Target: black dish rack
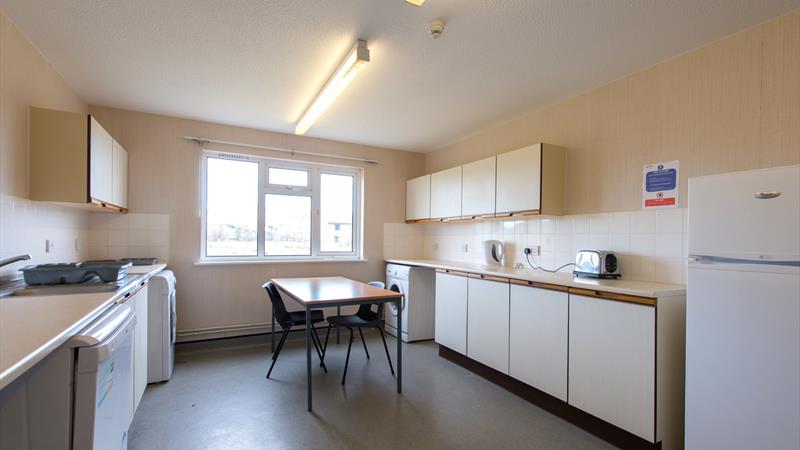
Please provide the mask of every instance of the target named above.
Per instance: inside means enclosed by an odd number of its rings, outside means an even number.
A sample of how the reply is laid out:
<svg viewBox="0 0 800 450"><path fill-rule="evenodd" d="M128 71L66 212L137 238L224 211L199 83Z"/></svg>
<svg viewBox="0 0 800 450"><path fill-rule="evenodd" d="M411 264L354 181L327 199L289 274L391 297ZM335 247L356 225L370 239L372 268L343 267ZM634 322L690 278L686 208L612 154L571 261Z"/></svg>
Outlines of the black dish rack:
<svg viewBox="0 0 800 450"><path fill-rule="evenodd" d="M120 280L126 276L129 268L133 265L129 260L125 262L92 262L44 264L25 267L21 269L25 283L31 285L77 284L85 282L96 276L105 282L112 282Z"/></svg>

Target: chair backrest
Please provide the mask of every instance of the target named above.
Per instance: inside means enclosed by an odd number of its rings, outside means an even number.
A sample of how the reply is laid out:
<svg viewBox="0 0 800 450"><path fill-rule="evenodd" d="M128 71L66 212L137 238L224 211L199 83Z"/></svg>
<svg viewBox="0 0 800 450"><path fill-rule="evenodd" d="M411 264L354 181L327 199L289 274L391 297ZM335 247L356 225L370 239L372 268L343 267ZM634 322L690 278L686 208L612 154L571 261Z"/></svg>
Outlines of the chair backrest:
<svg viewBox="0 0 800 450"><path fill-rule="evenodd" d="M270 302L271 300L272 309L276 320L282 327L290 321L289 315L281 296L275 284L271 281L262 286L266 289Z"/></svg>
<svg viewBox="0 0 800 450"><path fill-rule="evenodd" d="M360 305L356 315L360 318L367 321L378 321L382 319L384 303L378 303L376 304L366 304ZM383 289L385 289L385 284L380 281L372 281L368 283L369 285ZM377 312L373 311L372 308L373 305L377 305Z"/></svg>

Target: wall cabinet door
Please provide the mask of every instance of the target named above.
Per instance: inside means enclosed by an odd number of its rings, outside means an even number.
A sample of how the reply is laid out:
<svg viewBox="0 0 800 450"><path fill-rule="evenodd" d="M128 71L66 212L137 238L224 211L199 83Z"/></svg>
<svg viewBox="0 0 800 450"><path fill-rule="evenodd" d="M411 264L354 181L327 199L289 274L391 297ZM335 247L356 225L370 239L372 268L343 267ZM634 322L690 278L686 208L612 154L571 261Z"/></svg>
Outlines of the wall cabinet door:
<svg viewBox="0 0 800 450"><path fill-rule="evenodd" d="M127 208L127 192L128 170L128 153L116 140L112 140L113 147L112 158L112 196L111 203L117 206Z"/></svg>
<svg viewBox="0 0 800 450"><path fill-rule="evenodd" d="M89 161L90 180L89 185L89 196L94 199L105 202L112 202L113 194L112 180L113 141L111 136L91 115L89 128L90 136Z"/></svg>
<svg viewBox="0 0 800 450"><path fill-rule="evenodd" d="M535 210L539 210L541 206L541 144L537 144L497 155L497 172L496 209L497 213L504 213Z"/></svg>
<svg viewBox="0 0 800 450"><path fill-rule="evenodd" d="M508 375L509 349L509 283L470 277L468 286L467 356Z"/></svg>
<svg viewBox="0 0 800 450"><path fill-rule="evenodd" d="M462 195L461 199L462 205L462 216L469 217L495 213L496 156L462 165Z"/></svg>
<svg viewBox="0 0 800 450"><path fill-rule="evenodd" d="M569 308L569 403L574 406L628 431L651 442L655 440L654 428L655 408L655 307L574 295L570 295Z"/></svg>
<svg viewBox="0 0 800 450"><path fill-rule="evenodd" d="M142 289L137 292L133 297L128 300L135 311L136 323L134 329L134 365L133 369L134 393L134 412L136 411L143 395L147 384L148 334L148 291L149 285L145 285Z"/></svg>
<svg viewBox="0 0 800 450"><path fill-rule="evenodd" d="M461 216L461 208L462 168L460 166L431 174L431 218L452 218Z"/></svg>
<svg viewBox="0 0 800 450"><path fill-rule="evenodd" d="M569 295L565 292L512 284L510 288L509 375L564 401L567 401L567 380Z"/></svg>
<svg viewBox="0 0 800 450"><path fill-rule="evenodd" d="M431 216L431 175L425 175L420 177L408 180L406 188L406 220L414 220L429 219Z"/></svg>
<svg viewBox="0 0 800 450"><path fill-rule="evenodd" d="M436 272L435 301L435 341L440 344L462 354L467 354L467 309L468 299L467 294L468 278L465 276Z"/></svg>

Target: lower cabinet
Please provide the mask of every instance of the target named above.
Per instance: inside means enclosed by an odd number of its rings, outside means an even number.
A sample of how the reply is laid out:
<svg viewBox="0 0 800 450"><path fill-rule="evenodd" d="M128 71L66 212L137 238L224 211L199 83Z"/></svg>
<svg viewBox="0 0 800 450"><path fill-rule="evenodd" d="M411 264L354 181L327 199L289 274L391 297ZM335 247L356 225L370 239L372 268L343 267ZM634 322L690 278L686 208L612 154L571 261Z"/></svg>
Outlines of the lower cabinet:
<svg viewBox="0 0 800 450"><path fill-rule="evenodd" d="M134 336L133 351L134 355L133 370L134 401L133 410L135 412L141 400L147 384L147 366L148 352L147 348L148 340L148 328L147 324L148 314L148 292L149 284L147 284L127 301L135 311L136 323L134 329Z"/></svg>
<svg viewBox="0 0 800 450"><path fill-rule="evenodd" d="M655 307L570 294L569 305L569 394L568 403L651 442L655 442L655 370L656 326Z"/></svg>
<svg viewBox="0 0 800 450"><path fill-rule="evenodd" d="M462 354L467 354L467 292L468 278L464 275L441 272L437 271L436 276L435 299L435 341L440 344Z"/></svg>
<svg viewBox="0 0 800 450"><path fill-rule="evenodd" d="M467 356L505 374L508 374L509 352L509 280L497 281L478 276L469 278L468 287Z"/></svg>
<svg viewBox="0 0 800 450"><path fill-rule="evenodd" d="M509 375L557 398L567 402L568 340L569 296L567 292L515 284L510 285Z"/></svg>

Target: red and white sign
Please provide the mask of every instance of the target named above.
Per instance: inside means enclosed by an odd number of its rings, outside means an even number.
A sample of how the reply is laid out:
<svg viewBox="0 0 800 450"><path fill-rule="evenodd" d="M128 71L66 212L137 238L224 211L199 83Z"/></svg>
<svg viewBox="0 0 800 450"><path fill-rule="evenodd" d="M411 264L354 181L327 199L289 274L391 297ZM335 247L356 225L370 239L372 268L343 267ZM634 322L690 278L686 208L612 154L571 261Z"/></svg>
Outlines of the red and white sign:
<svg viewBox="0 0 800 450"><path fill-rule="evenodd" d="M642 209L649 209L672 208L678 207L678 203L679 161L672 161L645 165L643 169L643 183L642 187L643 197Z"/></svg>

